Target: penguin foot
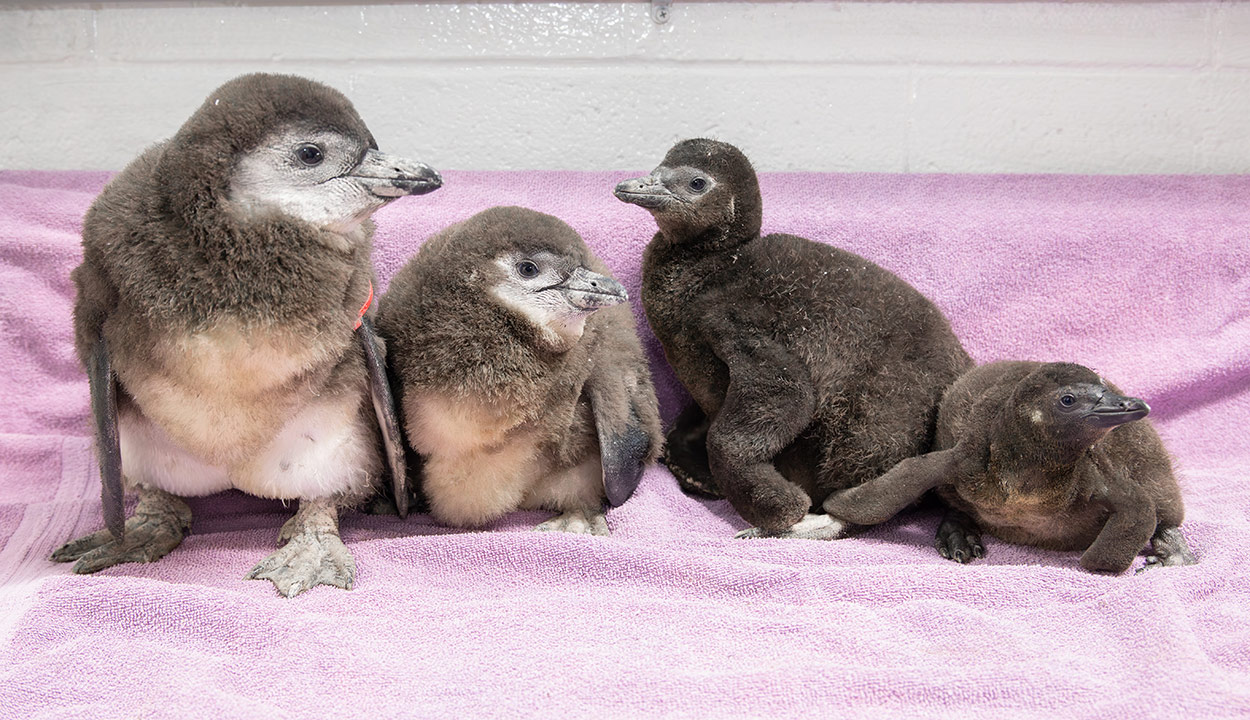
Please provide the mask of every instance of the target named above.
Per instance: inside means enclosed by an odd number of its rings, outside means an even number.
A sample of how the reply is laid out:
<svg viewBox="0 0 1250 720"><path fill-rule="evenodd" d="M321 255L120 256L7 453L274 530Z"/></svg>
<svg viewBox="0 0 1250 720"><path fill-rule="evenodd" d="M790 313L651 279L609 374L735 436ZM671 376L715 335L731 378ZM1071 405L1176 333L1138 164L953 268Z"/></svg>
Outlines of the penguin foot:
<svg viewBox="0 0 1250 720"><path fill-rule="evenodd" d="M1144 565L1136 570L1135 575L1155 567L1192 565L1198 562L1178 527L1159 529L1152 539L1152 553L1146 556Z"/></svg>
<svg viewBox="0 0 1250 720"><path fill-rule="evenodd" d="M246 575L245 579L269 579L281 595L289 598L318 585L323 584L351 590L356 569L353 558L337 534L312 531L294 536L280 549L258 564Z"/></svg>
<svg viewBox="0 0 1250 720"><path fill-rule="evenodd" d="M140 500L134 514L126 520L123 540L118 541L106 528L65 544L52 553L51 560L58 562L77 561L71 570L78 574L88 574L123 563L156 561L178 546L191 525L192 515L189 506L179 498L163 491L147 488L140 490Z"/></svg>
<svg viewBox="0 0 1250 720"><path fill-rule="evenodd" d="M666 449L658 459L658 462L666 467L674 477L683 491L692 495L720 499L724 497L717 487L710 473L694 472L689 471L680 463L673 458Z"/></svg>
<svg viewBox="0 0 1250 720"><path fill-rule="evenodd" d="M554 531L605 536L611 535L603 512L585 511L578 510L566 512L536 526L535 531Z"/></svg>
<svg viewBox="0 0 1250 720"><path fill-rule="evenodd" d="M353 557L339 537L337 507L330 500L302 500L296 514L284 524L279 534L279 543L285 543L282 547L258 564L244 578L270 580L281 595L289 598L318 585L323 584L351 590L356 569Z"/></svg>
<svg viewBox="0 0 1250 720"><path fill-rule="evenodd" d="M937 550L942 557L960 563L965 564L977 558L985 557L986 552L979 532L956 523L944 522L938 528L935 544Z"/></svg>
<svg viewBox="0 0 1250 720"><path fill-rule="evenodd" d="M802 520L785 530L775 533L769 533L758 527L749 528L734 535L736 539L773 538L788 539L833 540L844 538L850 535L854 526L841 520L836 519L826 514L814 514L808 513Z"/></svg>
<svg viewBox="0 0 1250 720"><path fill-rule="evenodd" d="M1144 564L1133 572L1136 574L1140 574L1150 569L1158 567L1187 565L1192 563L1180 562L1171 557L1163 558L1157 555L1147 555L1144 559Z"/></svg>

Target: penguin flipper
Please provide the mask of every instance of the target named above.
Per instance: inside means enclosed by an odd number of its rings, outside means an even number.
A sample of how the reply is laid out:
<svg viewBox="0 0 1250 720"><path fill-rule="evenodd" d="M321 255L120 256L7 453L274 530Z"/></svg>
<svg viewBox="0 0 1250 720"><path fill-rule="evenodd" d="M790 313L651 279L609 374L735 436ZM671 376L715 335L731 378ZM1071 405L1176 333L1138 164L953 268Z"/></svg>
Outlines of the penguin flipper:
<svg viewBox="0 0 1250 720"><path fill-rule="evenodd" d="M106 340L101 329L90 349L87 366L92 412L94 422L98 460L102 483L101 492L103 514L106 526L112 535L120 542L125 537L124 493L123 489L117 402L117 379L113 370Z"/></svg>
<svg viewBox="0 0 1250 720"><path fill-rule="evenodd" d="M645 463L653 454L652 439L641 418L642 414L636 400L628 390L617 381L616 387L610 387L610 380L595 374L587 381L587 389L594 416L601 457L604 491L610 506L618 507L631 497L640 481Z"/></svg>
<svg viewBox="0 0 1250 720"><path fill-rule="evenodd" d="M396 509L401 519L408 514L409 499L407 487L406 460L399 420L386 369L385 353L380 346L376 332L369 318L362 316L360 324L355 333L364 350L372 402L381 432L387 464L391 474L393 495Z"/></svg>
<svg viewBox="0 0 1250 720"><path fill-rule="evenodd" d="M967 460L966 448L958 446L904 459L884 474L861 485L833 493L823 504L823 509L833 517L861 525L875 525L884 522L917 500L929 490L953 479Z"/></svg>

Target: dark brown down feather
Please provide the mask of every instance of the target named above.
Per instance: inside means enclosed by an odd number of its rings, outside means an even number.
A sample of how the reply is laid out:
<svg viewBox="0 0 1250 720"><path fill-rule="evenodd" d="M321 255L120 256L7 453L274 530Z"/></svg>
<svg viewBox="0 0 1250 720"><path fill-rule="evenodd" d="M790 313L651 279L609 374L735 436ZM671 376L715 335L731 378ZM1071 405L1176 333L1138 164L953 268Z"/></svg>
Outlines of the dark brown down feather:
<svg viewBox="0 0 1250 720"><path fill-rule="evenodd" d="M600 309L588 316L580 340L570 345L549 342L533 325L492 297L490 290L503 276L493 259L512 251L556 253L598 273L611 274L571 227L552 216L515 206L488 209L431 237L393 279L380 302L377 329L388 343L390 369L398 404L412 435L411 398L427 392L493 408L512 429L508 437L538 435L545 465L554 472L577 465L599 448L595 417L629 421L631 405L637 412L636 422L651 442L643 461L654 461L662 446L663 437L649 369L627 303ZM596 385L598 406L591 408L590 385Z"/></svg>
<svg viewBox="0 0 1250 720"><path fill-rule="evenodd" d="M863 524L881 522L929 489L935 489L952 509L938 530L938 550L947 557L964 563L985 554L979 539L981 529L1009 542L1060 550L1083 550L1082 565L1090 570L1123 572L1146 545L1153 545L1156 561L1168 565L1195 562L1178 528L1183 519L1183 503L1168 454L1149 420L1135 419L1113 427L1090 425L1096 413L1067 411L1059 404L1065 394L1077 410L1082 389L1099 398L1112 397L1139 409L1135 415L1142 416L1149 410L1139 399L1119 397L1119 390L1086 367L1074 364L1008 361L988 364L969 371L948 390L939 408L936 444L932 453L908 460L868 484L833 496L825 504L833 516Z"/></svg>
<svg viewBox="0 0 1250 720"><path fill-rule="evenodd" d="M703 193L672 187L682 198L652 211L660 228L644 254L642 300L648 319L678 377L710 422L707 437L708 462L716 485L745 519L771 533L786 529L835 490L855 486L883 473L901 459L927 451L932 443L936 407L944 389L972 364L939 308L900 278L867 260L839 249L783 233L760 237L762 202L754 169L739 149L721 142L696 138L674 145L653 177L706 177L713 181ZM637 188L620 185L617 194L630 203Z"/></svg>

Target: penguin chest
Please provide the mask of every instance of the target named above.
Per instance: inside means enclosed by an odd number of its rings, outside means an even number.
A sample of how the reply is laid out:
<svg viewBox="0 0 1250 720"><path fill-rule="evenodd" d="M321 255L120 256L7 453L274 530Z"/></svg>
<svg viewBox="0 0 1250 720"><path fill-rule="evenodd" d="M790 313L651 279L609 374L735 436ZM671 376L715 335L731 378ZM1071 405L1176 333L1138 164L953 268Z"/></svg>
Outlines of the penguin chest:
<svg viewBox="0 0 1250 720"><path fill-rule="evenodd" d="M497 406L476 400L454 398L434 392L412 394L404 400L405 425L413 448L425 458L423 484L433 514L442 522L460 526L478 526L491 521L520 506L532 486L547 474L547 466L537 433L526 428L522 419Z"/></svg>
<svg viewBox="0 0 1250 720"><path fill-rule="evenodd" d="M694 319L695 313L702 312L700 303L703 299L690 292L681 292L673 287L660 282L654 282L643 287L642 301L648 322L664 350L665 357L675 374L699 406L709 415L713 415L720 409L728 382L728 369L717 358L710 345L704 340Z"/></svg>
<svg viewBox="0 0 1250 720"><path fill-rule="evenodd" d="M322 383L346 349L346 340L335 342L323 334L313 338L288 331L247 330L228 326L218 326L207 331L166 339L156 344L153 357L147 363L120 363L118 369L123 385L145 414L183 448L213 464L233 465L266 445L308 398L299 390Z"/></svg>
<svg viewBox="0 0 1250 720"><path fill-rule="evenodd" d="M381 471L374 428L366 422L360 408L366 401L362 394L329 393L300 407L276 432L271 441L245 456L222 463L188 451L159 426L128 403L119 412L120 447L124 472L129 483L156 487L181 496L200 496L235 488L259 497L284 499L331 497L358 497L369 491Z"/></svg>
<svg viewBox="0 0 1250 720"><path fill-rule="evenodd" d="M1037 477L1025 477L992 475L974 493L965 488L960 489L960 496L975 509L975 516L984 529L1005 541L1057 549L1081 549L1091 541L1090 530L1094 529L1096 534L1097 513L1081 503L1074 503L1067 487L1056 485L1036 485Z"/></svg>

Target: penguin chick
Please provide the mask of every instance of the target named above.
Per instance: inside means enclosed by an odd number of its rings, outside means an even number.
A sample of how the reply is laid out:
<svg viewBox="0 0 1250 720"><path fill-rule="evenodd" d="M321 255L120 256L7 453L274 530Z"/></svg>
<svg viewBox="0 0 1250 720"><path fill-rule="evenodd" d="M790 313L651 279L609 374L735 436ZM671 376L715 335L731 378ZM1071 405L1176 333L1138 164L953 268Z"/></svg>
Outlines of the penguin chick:
<svg viewBox="0 0 1250 720"><path fill-rule="evenodd" d="M669 436L673 446L666 460L680 467L683 486L724 495L746 520L759 527L739 534L828 539L844 535L850 529L822 514L806 515L833 491L867 482L904 458L928 451L940 393L972 364L938 308L897 276L861 257L793 235L760 235L762 203L756 174L746 156L734 146L705 138L678 142L651 175L620 183L614 192L620 200L647 208L660 228L643 255L642 305L671 365L698 407L684 412Z"/></svg>
<svg viewBox="0 0 1250 720"><path fill-rule="evenodd" d="M381 303L377 328L389 345L389 363L408 441L423 460L423 490L433 516L452 526L481 526L515 509L551 509L562 514L537 528L607 535L602 499L615 506L627 499L637 484L644 463L655 460L662 443L658 410L649 370L622 287L569 226L552 216L517 207L500 207L484 211L433 236L395 277Z"/></svg>
<svg viewBox="0 0 1250 720"><path fill-rule="evenodd" d="M1185 565L1197 562L1178 528L1183 518L1183 504L1167 452L1152 425L1144 419L1150 408L1140 399L1125 396L1086 367L1069 363L997 362L969 371L950 388L940 406L935 451L905 460L878 479L830 498L825 506L833 517L864 524L880 523L933 487L951 508L938 529L937 547L942 556L963 563L985 554L979 533L982 529L1006 541L1059 550L1084 550L1080 564L1090 571L1124 572L1147 543L1154 549L1146 565Z"/></svg>
<svg viewBox="0 0 1250 720"><path fill-rule="evenodd" d="M383 470L377 421L394 419L383 361L367 312L373 297L370 214L397 197L434 191L442 182L437 172L422 164L383 153L345 95L300 77L254 73L218 87L172 138L148 149L108 184L84 218L82 264L71 274L78 291L74 315L76 349L89 374L108 529L69 543L54 552L53 560L76 561L75 572L91 572L120 563L157 560L179 544L192 518L183 496L202 496L233 488L261 497L300 500L298 511L279 533L284 546L253 569L248 578L268 579L287 597L321 583L351 587L355 564L338 536L338 509L371 494ZM123 519L122 476L140 497L134 517ZM402 445L386 443L394 482L402 484Z"/></svg>

